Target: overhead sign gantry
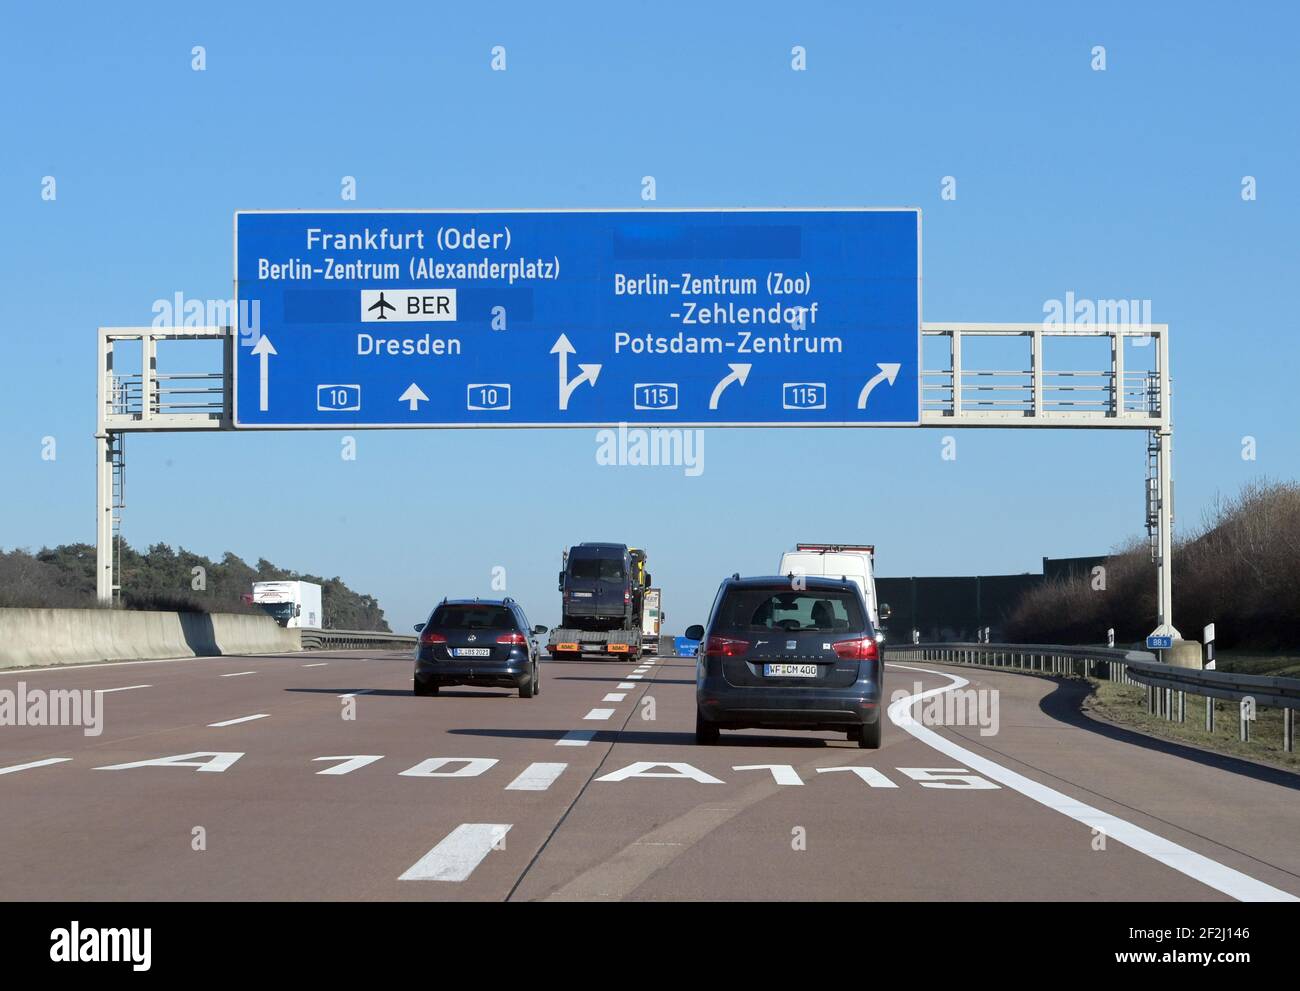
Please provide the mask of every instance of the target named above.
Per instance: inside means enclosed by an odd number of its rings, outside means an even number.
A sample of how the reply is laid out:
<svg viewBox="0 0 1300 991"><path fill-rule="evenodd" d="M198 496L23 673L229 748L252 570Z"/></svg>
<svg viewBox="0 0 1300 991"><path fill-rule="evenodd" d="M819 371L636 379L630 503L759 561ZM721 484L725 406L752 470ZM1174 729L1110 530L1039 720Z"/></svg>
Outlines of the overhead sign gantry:
<svg viewBox="0 0 1300 991"><path fill-rule="evenodd" d="M239 428L578 426L645 423L687 425L894 425L920 422L920 213L914 209L495 211L453 212L239 212L235 219L237 301L257 326L239 340L234 367L233 424Z"/></svg>
<svg viewBox="0 0 1300 991"><path fill-rule="evenodd" d="M1168 327L1158 323L920 323L920 212L914 208L660 211L273 211L236 213L236 290L240 326L99 328L97 591L105 604L115 597L114 560L123 499L125 434L138 431L596 425L1023 427L1133 429L1147 431L1147 520L1157 581L1157 647L1181 639L1172 622L1172 425ZM159 373L155 348L161 340L223 341L220 371ZM971 354L993 340L1023 342L1023 358L989 368ZM1106 346L1079 363L1053 356L1060 338L1091 338ZM140 344L140 372L116 372L114 347Z"/></svg>

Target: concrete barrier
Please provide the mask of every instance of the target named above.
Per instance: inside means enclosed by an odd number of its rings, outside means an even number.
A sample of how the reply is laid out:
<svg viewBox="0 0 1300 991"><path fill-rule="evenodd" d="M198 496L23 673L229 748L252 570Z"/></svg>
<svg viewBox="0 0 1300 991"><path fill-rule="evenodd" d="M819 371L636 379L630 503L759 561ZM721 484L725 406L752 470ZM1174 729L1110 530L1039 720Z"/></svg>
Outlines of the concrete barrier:
<svg viewBox="0 0 1300 991"><path fill-rule="evenodd" d="M0 608L0 669L85 662L287 652L301 650L300 631L280 628L270 616L136 611L111 609L38 609Z"/></svg>

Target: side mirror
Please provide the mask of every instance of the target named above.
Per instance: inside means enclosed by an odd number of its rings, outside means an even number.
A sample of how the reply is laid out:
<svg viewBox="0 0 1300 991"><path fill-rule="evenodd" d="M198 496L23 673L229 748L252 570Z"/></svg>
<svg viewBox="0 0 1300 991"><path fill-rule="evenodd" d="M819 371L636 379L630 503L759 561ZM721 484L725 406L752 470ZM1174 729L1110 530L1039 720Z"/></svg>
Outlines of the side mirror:
<svg viewBox="0 0 1300 991"><path fill-rule="evenodd" d="M300 603L295 606L295 611L294 613L295 617L300 617L302 614L302 607Z"/></svg>
<svg viewBox="0 0 1300 991"><path fill-rule="evenodd" d="M422 631L426 624L423 622L414 625L414 631L418 633Z"/></svg>
<svg viewBox="0 0 1300 991"><path fill-rule="evenodd" d="M653 580L651 574L646 573L644 577L644 584L647 588L653 586Z"/></svg>
<svg viewBox="0 0 1300 991"><path fill-rule="evenodd" d="M891 606L882 603L879 607L879 616L882 621L889 619L892 614Z"/></svg>
<svg viewBox="0 0 1300 991"><path fill-rule="evenodd" d="M532 630L532 635L539 635L544 634L548 632L548 627L543 625L535 625Z"/></svg>
<svg viewBox="0 0 1300 991"><path fill-rule="evenodd" d="M563 592L564 582L564 573L562 570L558 575L558 590Z"/></svg>
<svg viewBox="0 0 1300 991"><path fill-rule="evenodd" d="M688 627L685 632L685 638L702 642L704 635L704 626L697 624Z"/></svg>

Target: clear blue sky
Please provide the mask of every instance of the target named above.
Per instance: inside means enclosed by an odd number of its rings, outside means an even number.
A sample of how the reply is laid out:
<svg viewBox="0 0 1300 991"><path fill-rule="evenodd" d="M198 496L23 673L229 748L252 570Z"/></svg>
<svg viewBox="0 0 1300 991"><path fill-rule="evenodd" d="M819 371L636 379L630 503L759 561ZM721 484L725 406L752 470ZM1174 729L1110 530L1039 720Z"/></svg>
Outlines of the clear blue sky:
<svg viewBox="0 0 1300 991"><path fill-rule="evenodd" d="M1 29L0 305L7 358L0 397L0 547L94 541L94 328L149 323L156 298L230 296L232 212L239 208L640 207L640 177L656 176L659 207L818 205L921 206L925 319L1037 321L1050 298L1146 298L1173 333L1178 524L1194 525L1213 498L1256 476L1296 477L1300 459L1295 394L1300 142L1294 122L1296 7L1223 5L1044 4L384 4L75 5L9 7ZM801 538L876 542L882 575L1037 571L1041 557L1099 553L1142 531L1142 433L961 431L956 462L940 459L940 430L709 430L704 475L687 479L680 469L597 466L592 430L360 432L356 462L343 462L337 433L131 436L125 537L139 547L158 541L331 575L378 596L396 629L415 621L443 594L488 594L491 567L505 566L511 591L540 623L555 621L560 550L576 540L619 540L647 548L672 629L702 619L722 574L771 572L782 550ZM357 177L357 202L339 201L342 176ZM489 71L492 46L506 46L508 71ZM791 46L806 46L808 71L790 71ZM1090 70L1092 46L1106 46L1107 71ZM1258 461L1241 460L1242 436L1257 438ZM944 175L957 177L957 201L940 200ZM206 47L207 71L191 71L192 46ZM1242 202L1244 175L1257 177L1258 200ZM57 461L41 460L42 437L57 438ZM40 198L45 175L57 178L57 201Z"/></svg>

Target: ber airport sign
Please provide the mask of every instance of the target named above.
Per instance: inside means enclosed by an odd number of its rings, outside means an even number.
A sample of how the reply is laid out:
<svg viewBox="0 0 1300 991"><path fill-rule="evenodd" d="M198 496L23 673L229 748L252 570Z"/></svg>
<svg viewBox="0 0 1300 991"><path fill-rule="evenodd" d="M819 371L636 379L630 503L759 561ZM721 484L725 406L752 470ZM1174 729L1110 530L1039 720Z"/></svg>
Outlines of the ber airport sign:
<svg viewBox="0 0 1300 991"><path fill-rule="evenodd" d="M492 211L250 211L235 214L236 300L253 318L237 342L234 372L234 423L239 428L306 428L667 425L894 425L920 422L920 212L914 209L783 209L779 210Z"/></svg>

